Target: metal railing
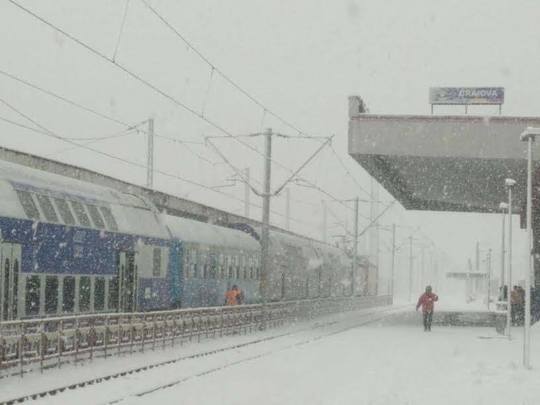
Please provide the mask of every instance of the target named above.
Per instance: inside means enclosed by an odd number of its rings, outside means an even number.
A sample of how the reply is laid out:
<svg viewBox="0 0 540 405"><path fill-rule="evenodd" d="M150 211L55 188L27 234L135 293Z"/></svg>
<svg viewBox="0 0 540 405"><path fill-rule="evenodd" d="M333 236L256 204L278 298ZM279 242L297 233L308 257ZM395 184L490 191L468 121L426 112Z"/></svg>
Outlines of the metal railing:
<svg viewBox="0 0 540 405"><path fill-rule="evenodd" d="M244 333L262 329L280 326L287 322L308 319L322 315L392 304L392 296L368 296L366 297L345 297L281 302L266 304L171 310L151 312L131 313L91 314L4 322L0 324L0 377L16 374L24 375L26 371L37 367L41 370L71 362L90 360L97 357L107 357L124 353L144 352L146 350L154 350L158 347L164 348L205 338Z"/></svg>

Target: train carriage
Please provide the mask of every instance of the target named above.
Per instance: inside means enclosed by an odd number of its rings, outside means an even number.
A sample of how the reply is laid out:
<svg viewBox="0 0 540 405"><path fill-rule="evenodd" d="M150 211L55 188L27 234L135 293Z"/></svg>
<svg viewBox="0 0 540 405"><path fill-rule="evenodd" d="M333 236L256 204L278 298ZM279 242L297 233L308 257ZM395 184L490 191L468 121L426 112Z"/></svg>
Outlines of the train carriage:
<svg viewBox="0 0 540 405"><path fill-rule="evenodd" d="M121 311L167 307L170 301L167 291L169 236L150 204L136 196L61 176L2 161L0 165L0 224L1 238L0 261L0 320L4 320L70 313Z"/></svg>
<svg viewBox="0 0 540 405"><path fill-rule="evenodd" d="M179 283L179 288L176 294L176 307L200 307L223 305L225 291L233 285L237 285L244 293L246 303L257 302L259 298L260 262L260 245L255 239L240 231L179 217L164 215L164 222L170 230L172 237L180 246L178 253L181 258L177 263L177 270L180 274Z"/></svg>

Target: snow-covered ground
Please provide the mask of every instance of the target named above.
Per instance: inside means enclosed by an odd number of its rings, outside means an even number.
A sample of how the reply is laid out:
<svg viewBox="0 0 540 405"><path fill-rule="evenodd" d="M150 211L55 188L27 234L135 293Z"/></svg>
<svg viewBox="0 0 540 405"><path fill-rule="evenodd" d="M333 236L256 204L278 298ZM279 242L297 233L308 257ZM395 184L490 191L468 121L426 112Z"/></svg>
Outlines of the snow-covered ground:
<svg viewBox="0 0 540 405"><path fill-rule="evenodd" d="M391 314L399 313L404 310L403 306L390 306L329 315L276 328L271 328L264 331L254 331L248 334L236 334L215 339L211 336L207 340L203 334L201 343L196 336L191 343L185 339L182 345L177 341L173 348L168 341L166 347L158 343L155 351L151 350L151 344L147 343L145 353L137 352L141 349L136 346L133 354L127 354L119 356L113 355L106 359L96 358L92 361L84 361L77 364L64 365L60 368L54 368L46 370L42 373L36 371L26 374L22 379L17 375L6 378L0 379L0 402L72 385L99 377L109 376L144 366L180 359L184 363L186 357L203 355L210 352L230 350L231 347L256 345L263 348L262 341L271 344L270 340L285 341L289 337L293 343L301 339L311 339L315 331L325 334L343 330ZM116 392L118 387L123 385L121 381L117 383L99 384L100 387L108 386L112 387L110 391L106 391L102 401L106 402L111 392ZM95 404L95 397L86 398L88 404ZM138 386L132 386L124 395L128 395ZM58 404L59 397L55 397L49 403ZM73 403L70 401L61 399L61 403Z"/></svg>
<svg viewBox="0 0 540 405"><path fill-rule="evenodd" d="M307 330L294 334L210 356L184 361L39 400L38 404L100 404L118 400L122 404L238 404L374 404L378 405L415 404L490 404L540 404L540 329L533 326L533 370L524 370L521 366L522 339L520 331L514 330L514 339L510 341L498 335L491 328L436 328L430 333L425 333L419 326L366 325L350 329L351 319L327 327Z"/></svg>

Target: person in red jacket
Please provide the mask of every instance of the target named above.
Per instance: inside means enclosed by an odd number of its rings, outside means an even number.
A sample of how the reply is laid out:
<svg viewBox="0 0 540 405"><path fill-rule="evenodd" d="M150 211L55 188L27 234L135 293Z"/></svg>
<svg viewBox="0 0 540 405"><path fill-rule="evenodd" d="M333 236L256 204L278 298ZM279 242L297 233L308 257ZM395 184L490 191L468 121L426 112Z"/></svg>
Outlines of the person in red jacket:
<svg viewBox="0 0 540 405"><path fill-rule="evenodd" d="M423 318L424 331L431 331L431 326L434 308L434 302L438 300L438 296L432 292L432 286L427 286L424 293L420 296L418 302L416 306L416 311L422 306Z"/></svg>

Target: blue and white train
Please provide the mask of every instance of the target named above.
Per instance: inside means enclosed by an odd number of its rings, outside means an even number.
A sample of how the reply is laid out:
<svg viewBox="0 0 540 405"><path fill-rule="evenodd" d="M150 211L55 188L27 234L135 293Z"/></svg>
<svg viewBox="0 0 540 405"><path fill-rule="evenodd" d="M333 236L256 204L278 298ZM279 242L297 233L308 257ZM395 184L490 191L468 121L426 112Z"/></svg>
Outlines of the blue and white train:
<svg viewBox="0 0 540 405"><path fill-rule="evenodd" d="M125 312L188 307L223 305L224 292L234 283L244 291L248 304L259 300L260 250L257 230L245 224L237 224L236 230L160 213L151 202L140 196L7 162L0 160L0 321L74 313ZM270 250L272 261L268 277L270 299L277 300L373 293L367 262L362 261L358 275L351 274L351 259L339 249L304 238L272 231Z"/></svg>

